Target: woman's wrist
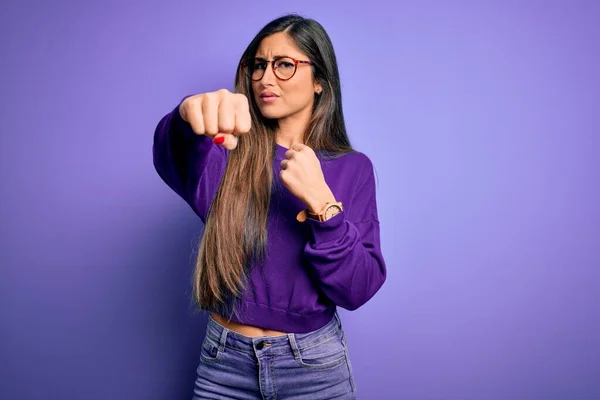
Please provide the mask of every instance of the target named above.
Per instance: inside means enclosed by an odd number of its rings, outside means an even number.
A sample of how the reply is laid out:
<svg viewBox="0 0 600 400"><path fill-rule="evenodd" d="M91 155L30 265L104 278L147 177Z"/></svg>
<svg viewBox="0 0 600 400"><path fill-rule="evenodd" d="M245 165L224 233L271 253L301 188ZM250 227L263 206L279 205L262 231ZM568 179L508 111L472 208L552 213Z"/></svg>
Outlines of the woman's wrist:
<svg viewBox="0 0 600 400"><path fill-rule="evenodd" d="M336 198L328 187L325 189L323 189L311 196L306 198L303 202L306 204L307 208L310 213L316 214L321 211L326 204L332 202L336 202Z"/></svg>

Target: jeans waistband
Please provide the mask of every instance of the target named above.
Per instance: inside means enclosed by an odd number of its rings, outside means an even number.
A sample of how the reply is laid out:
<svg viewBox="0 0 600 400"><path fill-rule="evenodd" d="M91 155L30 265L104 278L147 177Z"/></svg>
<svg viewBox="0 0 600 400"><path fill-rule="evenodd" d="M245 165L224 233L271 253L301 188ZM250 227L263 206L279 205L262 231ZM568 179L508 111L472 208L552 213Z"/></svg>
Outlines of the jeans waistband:
<svg viewBox="0 0 600 400"><path fill-rule="evenodd" d="M336 312L330 322L321 328L311 332L299 334L291 333L279 336L270 336L252 337L246 336L231 330L221 325L210 316L207 326L206 336L218 344L219 349L222 350L226 347L232 348L239 351L251 354L262 351L267 351L271 354L279 354L292 351L296 357L299 357L299 351L316 345L328 339L337 334L343 333L340 319L337 312Z"/></svg>

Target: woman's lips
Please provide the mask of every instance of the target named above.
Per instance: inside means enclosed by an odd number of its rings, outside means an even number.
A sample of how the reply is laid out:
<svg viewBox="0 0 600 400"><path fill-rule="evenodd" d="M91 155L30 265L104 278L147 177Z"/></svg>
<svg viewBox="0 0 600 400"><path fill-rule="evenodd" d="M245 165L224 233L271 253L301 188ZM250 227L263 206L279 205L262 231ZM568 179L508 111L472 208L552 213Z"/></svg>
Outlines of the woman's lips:
<svg viewBox="0 0 600 400"><path fill-rule="evenodd" d="M271 103L278 99L280 97L274 93L270 92L262 92L260 96L261 100L267 103Z"/></svg>

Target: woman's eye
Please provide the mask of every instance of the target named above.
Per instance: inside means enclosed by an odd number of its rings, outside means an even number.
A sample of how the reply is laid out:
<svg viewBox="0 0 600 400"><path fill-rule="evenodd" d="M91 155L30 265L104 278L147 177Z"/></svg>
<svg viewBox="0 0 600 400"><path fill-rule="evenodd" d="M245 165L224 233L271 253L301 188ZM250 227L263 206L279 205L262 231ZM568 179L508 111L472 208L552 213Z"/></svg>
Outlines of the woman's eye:
<svg viewBox="0 0 600 400"><path fill-rule="evenodd" d="M253 67L254 70L260 70L265 69L266 65L266 63L262 62L256 62Z"/></svg>
<svg viewBox="0 0 600 400"><path fill-rule="evenodd" d="M283 69L293 68L294 66L294 64L288 61L280 61L282 62L278 62L277 65L278 68L285 68Z"/></svg>

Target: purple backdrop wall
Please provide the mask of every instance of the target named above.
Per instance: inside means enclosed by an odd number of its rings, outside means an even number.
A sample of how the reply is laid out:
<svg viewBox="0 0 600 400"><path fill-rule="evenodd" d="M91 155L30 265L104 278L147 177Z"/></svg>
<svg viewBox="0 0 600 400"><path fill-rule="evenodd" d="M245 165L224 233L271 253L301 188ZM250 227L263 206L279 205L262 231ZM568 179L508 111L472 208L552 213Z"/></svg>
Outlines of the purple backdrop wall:
<svg viewBox="0 0 600 400"><path fill-rule="evenodd" d="M19 2L12 0L0 5L1 56L0 215L0 399L189 399L206 318L191 312L189 283L194 249L203 227L192 211L158 179L151 162L152 132L158 120L186 94L231 87L236 61L247 44L264 22L291 10L321 20L333 39L340 62L347 122L354 145L373 159L377 169L383 246L390 277L381 292L363 309L343 313L361 399L600 399L600 211L599 30L597 1L406 1L393 5L371 0L367 6L317 1L277 2Z"/></svg>

